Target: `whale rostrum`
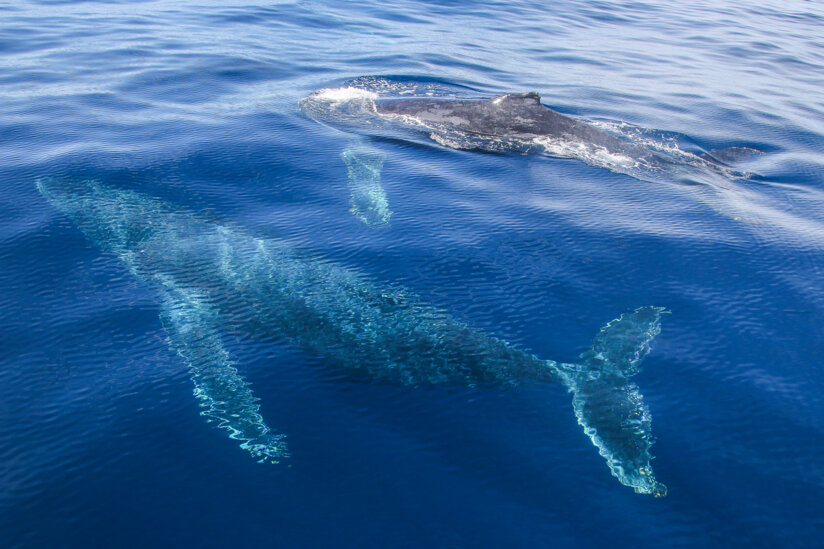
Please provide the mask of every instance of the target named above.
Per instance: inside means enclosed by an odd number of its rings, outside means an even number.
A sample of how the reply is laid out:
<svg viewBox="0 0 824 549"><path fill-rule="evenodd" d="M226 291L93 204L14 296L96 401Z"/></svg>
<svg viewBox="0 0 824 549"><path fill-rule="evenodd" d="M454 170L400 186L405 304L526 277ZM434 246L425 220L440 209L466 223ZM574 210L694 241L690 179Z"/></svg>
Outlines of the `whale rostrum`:
<svg viewBox="0 0 824 549"><path fill-rule="evenodd" d="M476 386L488 384L561 383L571 392L574 414L615 477L623 484L643 494L665 495L667 489L656 480L650 463L651 417L637 386L630 380L650 350L650 342L660 332L661 307L642 307L611 321L596 335L591 349L572 364L542 359L485 332L474 329L403 290L383 287L343 266L311 255L286 240L256 238L237 228L213 222L150 196L88 180L40 179L36 185L49 202L66 214L94 244L122 260L134 275L159 293L162 323L170 345L188 366L204 415L212 419L257 460L276 462L288 456L285 435L273 430L260 414L258 401L232 361L223 342L228 326L245 329L250 335L290 343L357 378L368 378L415 386L460 383Z"/></svg>

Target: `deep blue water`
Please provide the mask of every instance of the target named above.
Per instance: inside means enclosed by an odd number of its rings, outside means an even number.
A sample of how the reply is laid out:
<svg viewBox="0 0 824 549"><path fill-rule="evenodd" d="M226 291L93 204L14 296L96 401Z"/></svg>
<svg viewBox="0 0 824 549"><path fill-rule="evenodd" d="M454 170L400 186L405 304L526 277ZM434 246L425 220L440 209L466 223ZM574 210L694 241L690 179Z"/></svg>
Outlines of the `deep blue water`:
<svg viewBox="0 0 824 549"><path fill-rule="evenodd" d="M0 547L21 547L819 547L824 545L824 296L824 43L824 8L817 2L554 2L378 2L374 3L96 2L0 2ZM670 491L665 499L641 495L618 483L574 419L569 395L560 386L419 388L354 380L300 350L274 341L226 337L225 348L260 400L261 413L287 435L292 456L278 464L259 464L200 415L186 363L168 347L157 292L134 277L116 256L102 251L40 195L34 182L42 178L91 179L151 196L264 239L284 238L379 283L405 289L459 320L547 358L573 362L607 321L637 307L654 304L670 310L636 381L653 415L655 473ZM384 159L381 181L392 215L388 227L371 228L351 214L346 165L339 156L352 137L305 117L297 103L313 90L336 87L361 74L481 97L536 90L553 109L588 120L630 124L694 152L737 146L764 151L736 166L750 178L715 178L701 185L640 179L572 159L456 150L420 140L364 138Z"/></svg>

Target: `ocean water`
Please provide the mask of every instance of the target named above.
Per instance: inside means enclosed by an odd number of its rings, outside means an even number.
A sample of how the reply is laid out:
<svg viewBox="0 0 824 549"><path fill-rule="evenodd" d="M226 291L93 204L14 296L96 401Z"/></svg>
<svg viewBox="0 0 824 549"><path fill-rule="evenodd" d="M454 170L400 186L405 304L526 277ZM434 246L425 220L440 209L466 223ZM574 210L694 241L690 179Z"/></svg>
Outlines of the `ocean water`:
<svg viewBox="0 0 824 549"><path fill-rule="evenodd" d="M0 546L9 548L134 547L821 547L824 543L824 153L824 9L819 2L583 2L421 1L277 3L157 1L140 2L0 2ZM257 338L229 328L237 318L216 319L220 347L252 390L261 416L287 438L290 456L260 464L203 414L203 395L193 395L191 364L171 345L161 292L136 271L135 260L88 239L81 225L38 191L38 181L94 182L261 241L284 241L379 287L407 293L458 321L547 359L573 363L607 322L644 305L668 310L635 382L652 417L654 471L668 495L656 499L619 483L576 420L567 390L558 384L425 385L360 380L316 354L269 334ZM735 146L759 150L717 170L641 170L570 143L551 142L544 151L487 153L414 131L335 127L301 109L301 100L318 90L351 94L351 88L387 95L493 98L505 93L537 91L547 106L681 159Z"/></svg>

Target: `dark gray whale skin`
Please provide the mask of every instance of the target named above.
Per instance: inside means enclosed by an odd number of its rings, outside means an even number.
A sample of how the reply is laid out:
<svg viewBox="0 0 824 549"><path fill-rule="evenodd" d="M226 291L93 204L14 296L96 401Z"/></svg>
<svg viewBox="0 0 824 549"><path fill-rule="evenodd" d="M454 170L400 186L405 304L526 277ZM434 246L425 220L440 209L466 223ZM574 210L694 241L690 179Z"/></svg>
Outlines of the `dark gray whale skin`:
<svg viewBox="0 0 824 549"><path fill-rule="evenodd" d="M661 151L620 138L590 123L562 114L542 104L540 95L536 92L506 94L490 99L463 100L426 98L386 98L374 100L376 112L383 117L408 117L432 128L436 131L449 129L479 138L468 142L476 146L461 147L501 151L510 150L529 152L530 144L537 138L549 138L571 143L585 144L589 147L601 148L612 154L622 155L658 168L668 165L683 165L685 158L676 160ZM706 167L726 167L761 152L747 147L731 147L725 149L687 156L693 163Z"/></svg>
<svg viewBox="0 0 824 549"><path fill-rule="evenodd" d="M544 136L555 136L589 143L616 152L627 152L631 149L639 149L590 124L562 114L543 105L537 92L507 94L492 99L470 100L416 98L397 98L377 99L375 103L378 114L408 116L434 127L447 127L480 136L489 136L513 138L524 140Z"/></svg>
<svg viewBox="0 0 824 549"><path fill-rule="evenodd" d="M708 178L719 185L717 175L735 179L749 176L730 169L734 164L761 152L747 147L734 147L702 153L690 153L657 138L639 139L637 134L644 135L645 130L639 127L627 133L618 129L611 131L591 122L565 115L542 104L540 95L536 92L512 93L492 98L478 99L462 99L451 97L385 96L366 90L347 96L327 94L338 90L318 90L300 101L300 109L310 118L349 133L377 137L394 136L393 127L422 132L437 143L451 148L498 153L543 153L556 157L577 159L593 165L648 181L672 180L702 183ZM341 88L355 92L358 88Z"/></svg>

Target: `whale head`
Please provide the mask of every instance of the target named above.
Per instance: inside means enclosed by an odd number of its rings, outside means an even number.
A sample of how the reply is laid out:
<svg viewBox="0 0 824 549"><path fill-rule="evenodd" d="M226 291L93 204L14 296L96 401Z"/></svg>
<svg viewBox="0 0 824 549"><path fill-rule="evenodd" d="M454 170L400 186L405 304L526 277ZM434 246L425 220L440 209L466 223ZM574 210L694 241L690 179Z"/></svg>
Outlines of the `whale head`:
<svg viewBox="0 0 824 549"><path fill-rule="evenodd" d="M86 236L102 249L117 252L132 248L137 241L145 239L152 226L158 226L152 220L164 221L172 212L160 202L149 200L136 193L107 186L93 180L65 178L41 178L36 181L37 189L51 204L71 218Z"/></svg>

